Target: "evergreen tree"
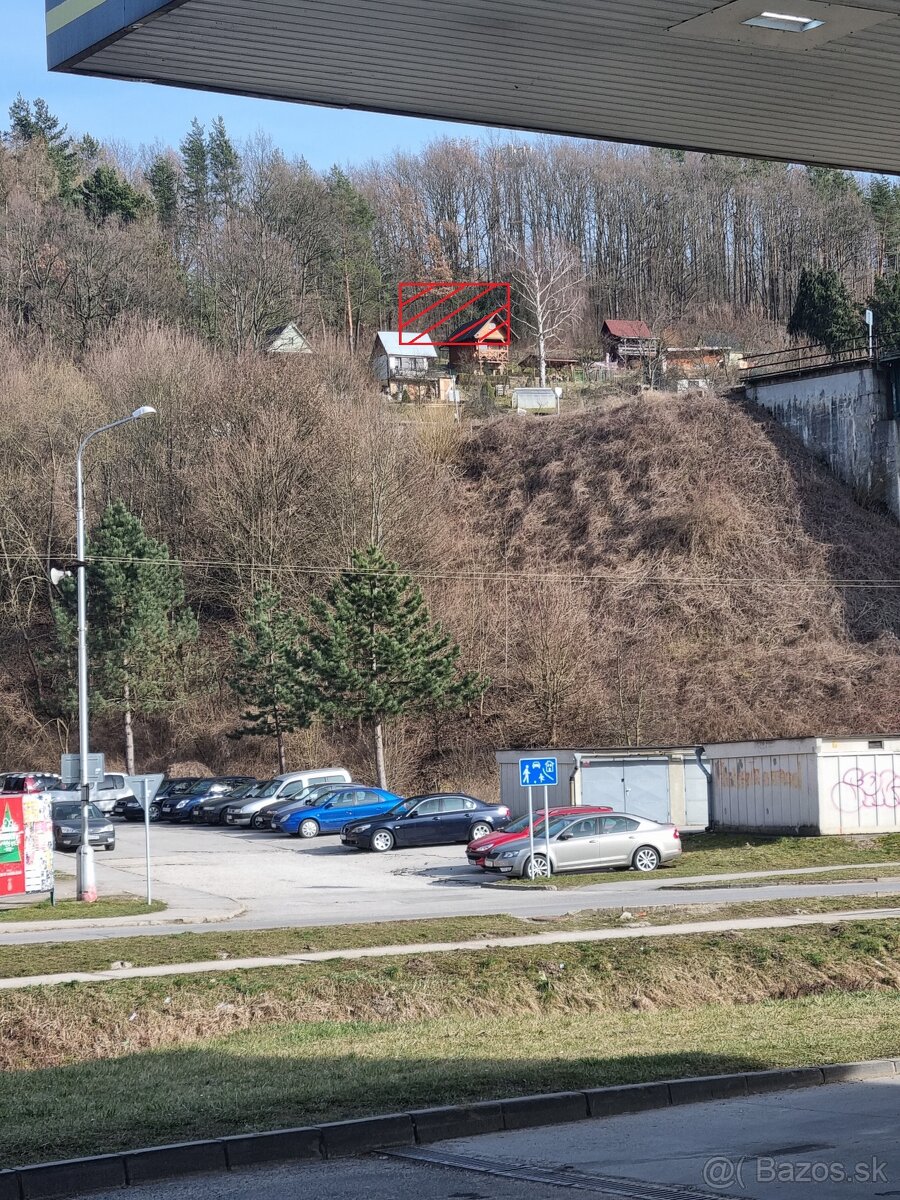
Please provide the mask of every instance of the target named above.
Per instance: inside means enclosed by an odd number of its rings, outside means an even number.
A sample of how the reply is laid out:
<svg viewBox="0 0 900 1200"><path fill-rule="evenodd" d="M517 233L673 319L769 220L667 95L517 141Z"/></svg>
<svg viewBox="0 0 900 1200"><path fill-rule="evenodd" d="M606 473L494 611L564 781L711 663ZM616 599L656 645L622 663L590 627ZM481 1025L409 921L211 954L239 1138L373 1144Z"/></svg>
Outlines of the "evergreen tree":
<svg viewBox="0 0 900 1200"><path fill-rule="evenodd" d="M204 126L194 117L189 132L181 144L182 168L181 193L184 208L189 220L198 228L208 220L210 210L209 155Z"/></svg>
<svg viewBox="0 0 900 1200"><path fill-rule="evenodd" d="M900 339L900 273L895 272L887 276L877 276L874 281L874 291L868 302L874 317L874 332L881 343L897 344Z"/></svg>
<svg viewBox="0 0 900 1200"><path fill-rule="evenodd" d="M87 216L97 224L101 224L111 217L116 217L125 223L131 222L145 211L148 205L147 197L135 189L110 166L101 165L77 188L76 197L81 204Z"/></svg>
<svg viewBox="0 0 900 1200"><path fill-rule="evenodd" d="M860 196L860 188L858 182L851 173L839 169L817 166L808 166L806 170L807 179L814 190L826 201L833 202L848 194Z"/></svg>
<svg viewBox="0 0 900 1200"><path fill-rule="evenodd" d="M243 171L240 157L234 147L227 134L223 118L219 115L213 123L208 138L208 161L211 205L216 213L221 216L228 216L238 202L243 179Z"/></svg>
<svg viewBox="0 0 900 1200"><path fill-rule="evenodd" d="M238 738L246 736L271 737L276 741L279 774L286 770L284 735L308 726L312 715L308 690L305 686L301 662L305 626L296 614L283 609L281 594L269 586L255 593L252 606L246 617L247 634L232 638L235 655L234 668L229 681L232 689L250 705L241 715L242 727L229 736Z"/></svg>
<svg viewBox="0 0 900 1200"><path fill-rule="evenodd" d="M338 168L333 166L326 181L330 212L328 258L334 276L333 289L336 300L334 318L345 325L349 349L356 350L360 324L373 322L377 317L381 279L375 256L373 239L374 213L366 200L356 189L347 175Z"/></svg>
<svg viewBox="0 0 900 1200"><path fill-rule="evenodd" d="M78 168L78 154L66 129L50 111L46 102L39 98L32 104L19 93L9 110L10 134L13 139L24 142L42 141L57 172L59 192L62 199L70 199L73 193L74 183Z"/></svg>
<svg viewBox="0 0 900 1200"><path fill-rule="evenodd" d="M371 729L378 785L386 788L383 726L390 718L457 707L479 696L487 684L472 673L458 672L459 647L431 620L420 589L374 546L352 554L350 567L339 574L324 599L311 601L316 627L310 631L304 666L317 707L326 714L362 721Z"/></svg>
<svg viewBox="0 0 900 1200"><path fill-rule="evenodd" d="M177 224L179 195L179 178L178 171L171 158L166 155L157 155L143 176L151 190L159 224L167 230L173 230Z"/></svg>
<svg viewBox="0 0 900 1200"><path fill-rule="evenodd" d="M198 636L195 615L187 608L180 565L170 562L168 546L149 537L138 519L118 500L107 507L87 546L88 640L92 707L98 712L122 715L124 755L129 775L135 772L133 720L136 715L164 711L181 701L184 687L179 685L182 652ZM76 631L74 579L65 579L61 588L62 603L54 614L60 658L71 658ZM71 686L69 677L58 681L68 696Z"/></svg>
<svg viewBox="0 0 900 1200"><path fill-rule="evenodd" d="M873 216L878 237L877 258L877 273L883 273L888 262L893 259L896 268L896 257L900 249L900 187L893 185L884 177L875 177L870 183L866 199Z"/></svg>
<svg viewBox="0 0 900 1200"><path fill-rule="evenodd" d="M823 268L802 268L793 311L787 329L791 337L806 337L822 344L831 352L835 353L859 340L866 333L859 308L852 300L839 274L834 270Z"/></svg>

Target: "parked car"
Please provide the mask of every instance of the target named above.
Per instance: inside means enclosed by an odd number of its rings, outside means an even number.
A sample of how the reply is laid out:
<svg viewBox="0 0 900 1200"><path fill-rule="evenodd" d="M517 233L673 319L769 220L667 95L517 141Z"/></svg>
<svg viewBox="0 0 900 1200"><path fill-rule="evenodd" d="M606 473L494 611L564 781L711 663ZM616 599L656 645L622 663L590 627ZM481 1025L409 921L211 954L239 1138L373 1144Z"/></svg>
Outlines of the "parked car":
<svg viewBox="0 0 900 1200"><path fill-rule="evenodd" d="M484 868L487 853L495 847L512 841L521 836L528 836L530 818L527 813L509 824L501 831L495 831L470 843L467 849L467 859L471 865ZM550 819L566 816L574 816L592 813L610 813L614 811L611 806L563 806L549 809ZM535 812L535 837L542 835L544 826L544 813L542 809Z"/></svg>
<svg viewBox="0 0 900 1200"><path fill-rule="evenodd" d="M257 794L264 784L257 781L239 786L230 792L205 797L191 810L191 822L197 824L225 824L225 811L228 806L243 800L248 800Z"/></svg>
<svg viewBox="0 0 900 1200"><path fill-rule="evenodd" d="M267 782L253 799L226 808L225 823L231 825L260 827L259 821L253 821L257 814L267 805L279 799L288 799L297 795L310 785L322 783L342 784L351 782L351 774L343 768L321 768L285 773Z"/></svg>
<svg viewBox="0 0 900 1200"><path fill-rule="evenodd" d="M106 773L99 784L92 784L91 790L92 802L103 812L107 814L113 814L119 804L124 805L127 801L135 799L134 793L127 781L127 777L121 773Z"/></svg>
<svg viewBox="0 0 900 1200"><path fill-rule="evenodd" d="M343 784L328 783L308 786L287 799L283 796L268 804L253 815L252 824L253 828L274 829L274 817L282 817L320 803L328 794L339 789ZM352 779L349 783L357 784L360 782Z"/></svg>
<svg viewBox="0 0 900 1200"><path fill-rule="evenodd" d="M506 805L492 805L462 793L438 793L411 797L398 803L394 808L373 820L355 820L345 825L340 834L343 845L382 852L398 847L435 845L470 841L484 837L507 825L511 812Z"/></svg>
<svg viewBox="0 0 900 1200"><path fill-rule="evenodd" d="M35 793L56 790L64 787L60 776L54 773L33 771L11 772L4 775L2 781L2 793L18 794Z"/></svg>
<svg viewBox="0 0 900 1200"><path fill-rule="evenodd" d="M149 822L158 822L161 818L161 807L164 800L173 796L180 796L185 794L193 784L197 783L197 777L181 777L173 779L164 779L156 793L150 800L149 811ZM129 821L143 821L144 817L143 805L140 799L133 797L117 803L113 811L113 815L120 816Z"/></svg>
<svg viewBox="0 0 900 1200"><path fill-rule="evenodd" d="M682 853L678 827L626 814L613 813L593 816L564 816L551 821L549 827L550 846L548 859L545 849L536 845L532 861L528 839L520 835L515 841L494 847L486 856L485 867L503 874L532 878L573 870L612 868L631 868L644 873L655 870L661 863L671 862Z"/></svg>
<svg viewBox="0 0 900 1200"><path fill-rule="evenodd" d="M226 776L199 780L182 794L170 796L163 800L161 806L161 818L173 823L190 821L192 809L211 797L229 795L237 788L245 784L258 782L251 777L243 776Z"/></svg>
<svg viewBox="0 0 900 1200"><path fill-rule="evenodd" d="M337 787L312 805L288 814L283 818L276 816L273 822L274 828L290 835L311 839L322 833L339 833L349 819L380 816L394 807L400 801L400 797L384 789L359 785L353 785L348 787Z"/></svg>
<svg viewBox="0 0 900 1200"><path fill-rule="evenodd" d="M57 850L76 849L81 841L82 804L80 800L55 800L52 804L52 822L54 845ZM107 816L94 804L88 804L89 843L110 852L115 849L116 836L115 828Z"/></svg>

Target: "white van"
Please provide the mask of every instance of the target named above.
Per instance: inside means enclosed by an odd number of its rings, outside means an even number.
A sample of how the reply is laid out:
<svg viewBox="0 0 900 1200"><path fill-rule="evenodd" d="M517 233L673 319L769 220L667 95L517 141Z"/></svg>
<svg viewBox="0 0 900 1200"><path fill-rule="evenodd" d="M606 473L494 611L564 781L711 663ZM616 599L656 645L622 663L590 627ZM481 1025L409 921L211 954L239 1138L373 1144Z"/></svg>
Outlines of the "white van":
<svg viewBox="0 0 900 1200"><path fill-rule="evenodd" d="M312 786L331 783L337 784L353 782L349 771L342 768L323 768L285 773L259 786L251 800L225 809L225 821L226 825L248 826L252 824L254 816L263 808L280 800L286 801Z"/></svg>

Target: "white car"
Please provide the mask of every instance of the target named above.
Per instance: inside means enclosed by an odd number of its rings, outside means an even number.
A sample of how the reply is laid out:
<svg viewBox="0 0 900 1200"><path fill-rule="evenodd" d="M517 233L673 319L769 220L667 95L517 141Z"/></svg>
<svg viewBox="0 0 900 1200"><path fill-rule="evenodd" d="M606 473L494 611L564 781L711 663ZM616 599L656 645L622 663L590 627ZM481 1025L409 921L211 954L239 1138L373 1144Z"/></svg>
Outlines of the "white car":
<svg viewBox="0 0 900 1200"><path fill-rule="evenodd" d="M255 791L253 798L245 803L238 803L225 809L225 825L263 827L258 817L262 809L281 800L289 800L311 786L332 783L337 784L350 783L352 779L350 772L342 768L325 768L286 773L260 785Z"/></svg>
<svg viewBox="0 0 900 1200"><path fill-rule="evenodd" d="M491 849L483 862L486 870L527 878L547 877L558 872L612 868L630 868L646 874L662 864L672 862L683 852L679 832L675 824L663 824L629 814L611 813L580 816L569 815L551 819L549 827L549 860L543 831L534 840L533 857L527 834Z"/></svg>

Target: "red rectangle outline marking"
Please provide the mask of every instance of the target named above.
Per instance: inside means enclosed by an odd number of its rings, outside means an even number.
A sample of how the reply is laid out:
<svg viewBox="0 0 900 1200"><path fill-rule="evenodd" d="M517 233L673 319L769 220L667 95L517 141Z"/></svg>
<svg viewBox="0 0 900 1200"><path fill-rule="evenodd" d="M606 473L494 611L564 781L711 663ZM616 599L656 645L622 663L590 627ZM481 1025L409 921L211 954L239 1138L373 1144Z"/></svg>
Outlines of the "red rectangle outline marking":
<svg viewBox="0 0 900 1200"><path fill-rule="evenodd" d="M398 339L400 346L413 348L424 345L431 345L435 347L465 347L474 348L484 345L511 346L511 287L509 283L494 281L444 281L402 281L398 283ZM502 342L481 340L465 341L461 340L439 341L426 337L432 330L445 323L494 289L505 291L506 299L497 308L483 317L474 318L471 325L480 324L500 314L506 314L500 325L505 325L506 338ZM419 331L408 330L409 322L404 323L403 316L404 308L425 297L432 291L439 290L445 293L439 300L417 313L412 319L417 321L428 312L467 289L483 288L481 292L426 329ZM404 299L403 292L405 288L423 289L410 299ZM404 332L408 333L414 340L404 341Z"/></svg>

